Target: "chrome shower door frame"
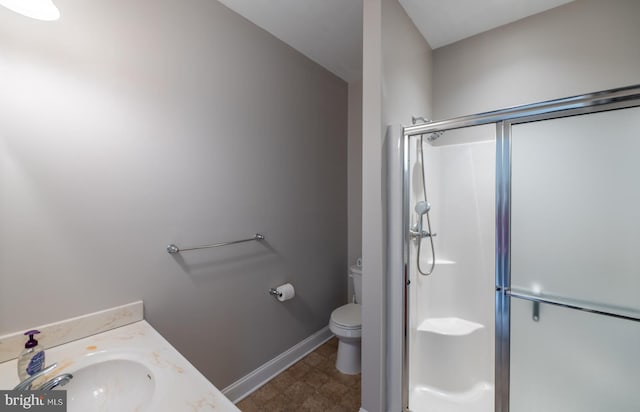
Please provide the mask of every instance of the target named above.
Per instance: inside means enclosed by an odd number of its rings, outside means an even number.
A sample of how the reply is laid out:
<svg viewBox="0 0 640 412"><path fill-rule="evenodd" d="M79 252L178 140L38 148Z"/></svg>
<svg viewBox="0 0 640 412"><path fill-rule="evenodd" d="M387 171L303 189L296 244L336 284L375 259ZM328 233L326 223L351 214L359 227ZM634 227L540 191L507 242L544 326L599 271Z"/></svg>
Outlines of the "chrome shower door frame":
<svg viewBox="0 0 640 412"><path fill-rule="evenodd" d="M409 411L409 330L410 324L409 301L411 245L410 228L410 141L412 136L488 124L496 124L496 204L495 279L495 412L509 412L510 362L510 326L511 322L510 299L519 296L511 295L510 245L511 197L511 126L518 124L634 107L640 107L640 85L626 87L537 103L440 121L404 127L403 134L403 266L401 270L404 287L404 322L402 380L402 411Z"/></svg>

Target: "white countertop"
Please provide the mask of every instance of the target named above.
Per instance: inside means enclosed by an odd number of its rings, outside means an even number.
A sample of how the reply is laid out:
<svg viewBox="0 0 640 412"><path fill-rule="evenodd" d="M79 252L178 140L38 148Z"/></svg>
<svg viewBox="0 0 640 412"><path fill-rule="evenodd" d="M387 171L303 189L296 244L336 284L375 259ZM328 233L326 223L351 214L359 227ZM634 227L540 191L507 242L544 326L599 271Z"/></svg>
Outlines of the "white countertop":
<svg viewBox="0 0 640 412"><path fill-rule="evenodd" d="M145 320L133 323L45 350L47 366L57 362L58 367L44 379L49 379L62 373L71 373L91 364L117 359L123 359L135 361L147 366L153 375L155 385L151 402L135 411L172 412L195 411L239 412L238 408L228 399L185 358L154 329ZM18 384L17 367L17 359L0 363L0 389L11 389Z"/></svg>

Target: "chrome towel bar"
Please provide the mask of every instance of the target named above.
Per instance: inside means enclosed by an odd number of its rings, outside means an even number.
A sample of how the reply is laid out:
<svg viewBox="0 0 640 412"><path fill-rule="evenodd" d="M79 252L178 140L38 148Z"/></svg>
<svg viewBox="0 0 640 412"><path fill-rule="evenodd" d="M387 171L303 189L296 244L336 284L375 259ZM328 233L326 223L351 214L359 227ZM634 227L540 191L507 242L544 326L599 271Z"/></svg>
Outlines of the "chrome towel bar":
<svg viewBox="0 0 640 412"><path fill-rule="evenodd" d="M185 251L213 248L223 246L240 243L252 241L260 241L265 239L264 234L256 233L253 237L246 239L232 241L228 242L224 242L207 245L185 248L179 248L176 244L171 244L167 246L167 252L171 254L179 253Z"/></svg>

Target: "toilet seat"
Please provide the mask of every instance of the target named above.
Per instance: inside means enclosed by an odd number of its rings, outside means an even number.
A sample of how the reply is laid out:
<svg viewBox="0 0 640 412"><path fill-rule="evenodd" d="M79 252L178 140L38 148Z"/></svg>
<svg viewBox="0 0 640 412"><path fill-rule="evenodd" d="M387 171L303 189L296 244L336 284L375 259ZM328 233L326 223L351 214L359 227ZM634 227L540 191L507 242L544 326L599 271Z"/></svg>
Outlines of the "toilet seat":
<svg viewBox="0 0 640 412"><path fill-rule="evenodd" d="M334 310L331 315L331 323L340 329L349 330L361 329L362 324L361 317L361 305L356 303L349 303Z"/></svg>

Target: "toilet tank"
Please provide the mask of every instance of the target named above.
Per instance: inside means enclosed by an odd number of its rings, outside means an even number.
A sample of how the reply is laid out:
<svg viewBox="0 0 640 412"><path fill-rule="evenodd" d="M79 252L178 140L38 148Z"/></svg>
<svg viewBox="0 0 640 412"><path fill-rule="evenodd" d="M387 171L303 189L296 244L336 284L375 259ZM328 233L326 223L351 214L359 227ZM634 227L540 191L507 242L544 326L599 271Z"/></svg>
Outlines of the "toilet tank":
<svg viewBox="0 0 640 412"><path fill-rule="evenodd" d="M350 267L349 276L353 282L353 288L355 295L356 303L362 303L362 268L354 265Z"/></svg>

